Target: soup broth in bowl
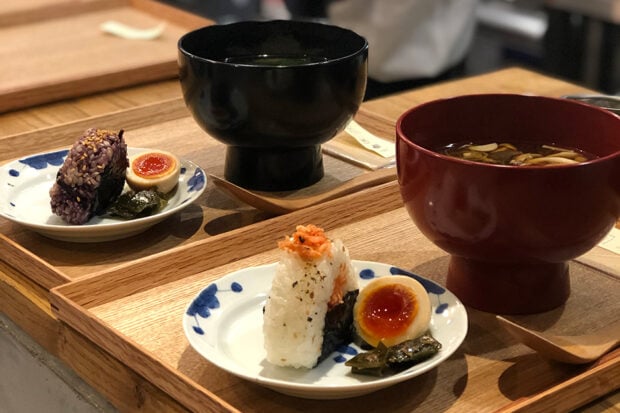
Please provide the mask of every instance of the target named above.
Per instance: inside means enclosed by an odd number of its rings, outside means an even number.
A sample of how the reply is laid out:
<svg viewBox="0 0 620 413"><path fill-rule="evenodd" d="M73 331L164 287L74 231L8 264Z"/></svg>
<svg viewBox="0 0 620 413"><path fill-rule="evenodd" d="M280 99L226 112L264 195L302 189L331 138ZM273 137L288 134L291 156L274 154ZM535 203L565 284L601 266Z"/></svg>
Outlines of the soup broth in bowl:
<svg viewBox="0 0 620 413"><path fill-rule="evenodd" d="M262 54L258 54L256 55L249 55L229 57L225 58L223 62L228 63L244 65L252 65L267 66L280 67L304 65L315 63L326 62L327 58L322 56L302 55Z"/></svg>
<svg viewBox="0 0 620 413"><path fill-rule="evenodd" d="M437 152L465 160L498 165L529 166L567 165L585 162L596 158L596 156L575 148L565 148L552 144L543 144L522 142L517 145L510 143L499 143L494 142L486 143L473 143L469 142L451 144L438 148Z"/></svg>
<svg viewBox="0 0 620 413"><path fill-rule="evenodd" d="M397 122L397 162L399 186L406 209L422 233L451 256L446 284L466 305L485 311L508 314L526 314L549 310L563 304L570 293L569 261L593 248L610 231L620 214L620 117L602 109L565 99L507 94L488 94L463 96L429 102L410 109ZM510 164L514 157L537 159L546 157L561 158L570 152L566 160L552 163ZM512 154L489 155L501 147ZM486 163L480 159L485 157L493 160Z"/></svg>

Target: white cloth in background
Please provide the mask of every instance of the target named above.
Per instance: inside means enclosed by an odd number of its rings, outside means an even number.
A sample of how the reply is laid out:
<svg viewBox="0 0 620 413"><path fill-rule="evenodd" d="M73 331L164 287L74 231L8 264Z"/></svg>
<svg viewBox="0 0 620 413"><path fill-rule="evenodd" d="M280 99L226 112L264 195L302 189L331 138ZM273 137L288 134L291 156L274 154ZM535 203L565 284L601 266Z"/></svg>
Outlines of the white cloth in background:
<svg viewBox="0 0 620 413"><path fill-rule="evenodd" d="M464 58L472 42L476 21L476 0L336 0L328 6L328 19L330 23L350 29L365 37L369 44L369 77L382 82L389 82L407 79L433 77L455 65Z"/></svg>

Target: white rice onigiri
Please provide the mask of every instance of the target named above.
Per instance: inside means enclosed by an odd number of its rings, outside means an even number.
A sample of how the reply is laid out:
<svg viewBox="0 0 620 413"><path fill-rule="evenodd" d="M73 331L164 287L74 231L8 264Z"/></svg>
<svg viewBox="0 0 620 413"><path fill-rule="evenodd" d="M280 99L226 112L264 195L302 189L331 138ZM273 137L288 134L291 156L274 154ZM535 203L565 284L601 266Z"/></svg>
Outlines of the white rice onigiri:
<svg viewBox="0 0 620 413"><path fill-rule="evenodd" d="M341 302L347 292L358 290L358 284L348 251L340 240L330 240L323 235L323 229L311 225L297 227L297 232L285 241L280 243L281 256L264 310L264 322L263 326L264 342L268 361L275 365L299 368L312 368L317 364L322 351L325 319L328 309ZM308 247L309 238L314 236L315 245ZM293 242L297 242L297 248L289 248ZM304 248L312 248L311 254Z"/></svg>

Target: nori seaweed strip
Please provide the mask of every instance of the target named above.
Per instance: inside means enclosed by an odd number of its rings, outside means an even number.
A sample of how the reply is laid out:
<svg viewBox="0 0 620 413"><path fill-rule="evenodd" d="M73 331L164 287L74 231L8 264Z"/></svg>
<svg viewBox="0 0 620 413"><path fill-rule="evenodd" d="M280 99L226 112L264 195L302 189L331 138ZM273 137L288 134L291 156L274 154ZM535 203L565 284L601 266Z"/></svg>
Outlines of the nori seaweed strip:
<svg viewBox="0 0 620 413"><path fill-rule="evenodd" d="M104 214L107 208L117 200L122 191L125 181L125 171L126 167L122 167L127 162L120 159L115 159L111 164L106 167L101 175L101 179L100 184L96 191L95 197L93 201L93 210L95 215L100 215Z"/></svg>
<svg viewBox="0 0 620 413"><path fill-rule="evenodd" d="M168 203L164 195L152 189L136 192L130 191L123 194L108 208L107 213L113 216L118 216L127 219L132 219L151 215L164 207Z"/></svg>
<svg viewBox="0 0 620 413"><path fill-rule="evenodd" d="M343 302L335 306L326 312L325 325L323 329L323 342L320 355L317 364L325 359L341 345L352 341L354 335L353 316L353 308L359 292L359 290L354 290L346 293L343 299Z"/></svg>

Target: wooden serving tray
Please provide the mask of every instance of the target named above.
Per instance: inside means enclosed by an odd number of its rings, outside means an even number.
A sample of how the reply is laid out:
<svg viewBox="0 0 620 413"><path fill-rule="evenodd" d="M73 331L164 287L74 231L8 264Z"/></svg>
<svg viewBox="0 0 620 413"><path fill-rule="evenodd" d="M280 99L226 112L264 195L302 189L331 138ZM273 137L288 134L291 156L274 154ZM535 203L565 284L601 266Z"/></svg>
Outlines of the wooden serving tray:
<svg viewBox="0 0 620 413"><path fill-rule="evenodd" d="M193 243L269 218L269 216L232 200L208 183L207 189L200 199L189 208L152 228L141 235L111 243L89 245L53 241L20 226L0 218L0 259L17 268L23 269L25 275L47 290L58 285L100 272L174 248L182 248ZM192 119L181 97L131 109L127 109L30 132L0 137L0 164L27 155L69 147L89 127L117 129L124 128L129 146L167 149L202 166L207 173L221 175L223 170L223 146L201 130ZM355 118L361 125L383 138L394 138L394 123L406 109L427 101L467 93L537 93L542 95L557 96L586 91L578 86L520 69L507 69L501 71L437 85L381 99L364 102ZM326 177L318 184L290 196L316 193L325 190L367 170L330 156L325 156ZM349 139L338 137L333 140L348 143ZM51 2L57 0L38 0Z"/></svg>
<svg viewBox="0 0 620 413"><path fill-rule="evenodd" d="M0 27L4 27L40 21L60 17L64 17L90 11L118 6L122 6L125 0L3 0L0 10Z"/></svg>
<svg viewBox="0 0 620 413"><path fill-rule="evenodd" d="M24 274L46 289L129 262L170 249L184 246L270 217L271 216L235 201L216 188L208 180L206 191L194 204L141 234L129 238L111 242L92 244L83 244L55 241L44 237L22 226L0 218L0 259L22 270ZM0 163L37 153L70 147L89 126L117 130L123 128L128 146L165 149L172 152L201 166L208 174L223 175L225 146L215 140L200 129L191 117L182 99L172 99L146 106L82 120L29 133L0 138ZM314 185L292 193L283 193L282 196L297 196L324 191L362 173L370 173L366 169L327 155L324 157L325 177ZM368 127L387 124L385 120L361 109L357 121ZM375 133L379 133L382 128L374 128Z"/></svg>
<svg viewBox="0 0 620 413"><path fill-rule="evenodd" d="M439 367L419 377L369 395L347 400L323 401L300 399L280 394L231 375L207 362L190 347L183 333L182 320L185 308L200 290L219 277L241 268L275 262L277 258L276 242L300 223L314 223L326 229L331 237L343 239L353 259L385 262L410 270L444 284L449 257L421 235L404 209L395 181L315 207L289 214L196 242L192 245L139 260L53 289L51 299L53 311L60 320L80 332L192 411L388 411L392 412L433 411L563 411L574 408L620 387L620 349L589 365L573 366L546 361L528 348L514 340L496 324L494 315L469 309L469 332L461 348ZM611 273L574 261L570 266L573 291L566 305L549 313L517 318L522 322L550 332L579 333L595 329L616 318L620 310L617 294L620 289L620 265ZM620 264L620 256L615 256L615 263Z"/></svg>
<svg viewBox="0 0 620 413"><path fill-rule="evenodd" d="M177 59L177 40L190 30L212 23L206 19L152 0L37 0L33 2L22 2L18 0L6 0L0 6L0 59L3 63L0 67L0 113L12 110L131 85L176 77L178 72ZM153 27L162 22L167 24L163 34L155 40L127 40L101 32L99 25L108 20L114 20L142 29Z"/></svg>

